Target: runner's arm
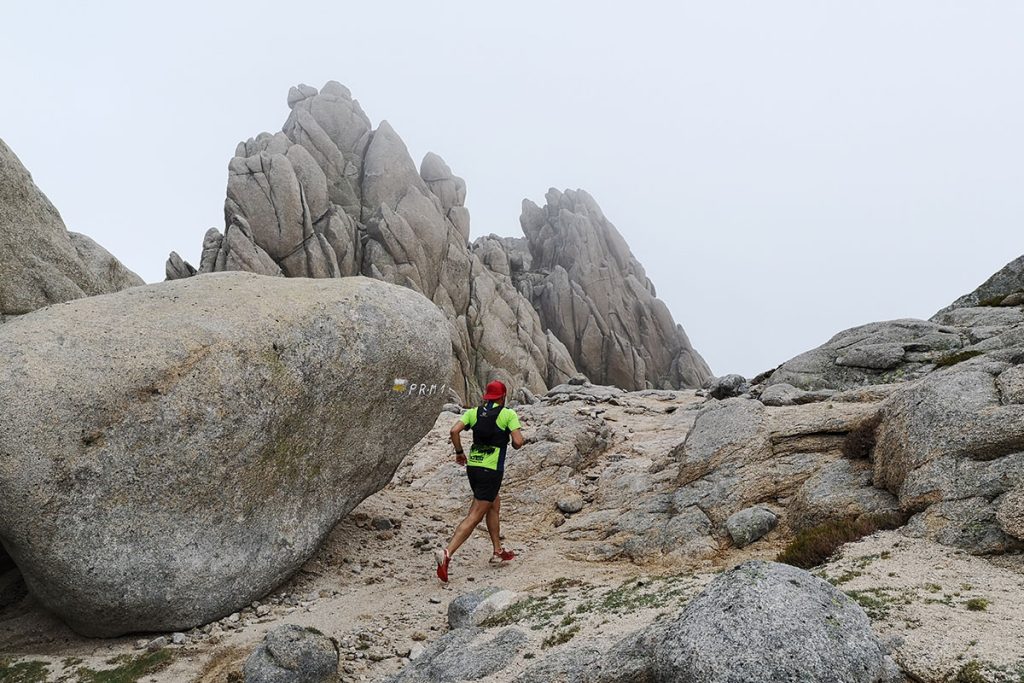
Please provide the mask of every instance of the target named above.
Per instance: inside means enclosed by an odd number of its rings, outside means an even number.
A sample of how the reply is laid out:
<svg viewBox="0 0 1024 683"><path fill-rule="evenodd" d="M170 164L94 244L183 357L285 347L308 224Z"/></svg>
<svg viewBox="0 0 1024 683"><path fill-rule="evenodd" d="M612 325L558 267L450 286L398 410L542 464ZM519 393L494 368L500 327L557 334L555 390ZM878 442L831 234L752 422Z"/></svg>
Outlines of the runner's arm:
<svg viewBox="0 0 1024 683"><path fill-rule="evenodd" d="M465 424L460 420L450 429L450 438L455 450L456 455L455 456L456 462L461 465L465 464L466 460L461 443L461 438L460 433L466 429Z"/></svg>
<svg viewBox="0 0 1024 683"><path fill-rule="evenodd" d="M525 441L520 429L515 429L511 431L511 444L513 448L518 450L524 445Z"/></svg>

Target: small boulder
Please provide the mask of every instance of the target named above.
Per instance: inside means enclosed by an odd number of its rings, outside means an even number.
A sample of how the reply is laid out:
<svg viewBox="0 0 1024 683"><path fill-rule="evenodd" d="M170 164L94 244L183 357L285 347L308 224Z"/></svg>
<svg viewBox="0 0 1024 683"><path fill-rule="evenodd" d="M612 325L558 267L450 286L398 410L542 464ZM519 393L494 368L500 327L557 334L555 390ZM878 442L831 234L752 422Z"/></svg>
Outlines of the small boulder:
<svg viewBox="0 0 1024 683"><path fill-rule="evenodd" d="M735 545L740 548L747 546L770 532L778 524L778 517L772 512L764 508L755 506L738 511L729 517L726 522L726 528Z"/></svg>
<svg viewBox="0 0 1024 683"><path fill-rule="evenodd" d="M494 587L488 587L483 589L462 595L449 603L448 614L449 628L456 629L478 626L489 617L508 608L518 600L519 596L515 592Z"/></svg>
<svg viewBox="0 0 1024 683"><path fill-rule="evenodd" d="M245 683L325 683L335 680L338 672L339 650L336 642L315 629L286 624L269 632L262 643L246 660L243 671Z"/></svg>
<svg viewBox="0 0 1024 683"><path fill-rule="evenodd" d="M718 400L739 396L749 391L750 386L746 379L742 375L734 374L730 374L710 380L707 386L708 395Z"/></svg>
<svg viewBox="0 0 1024 683"><path fill-rule="evenodd" d="M561 496L557 502L557 507L562 513L573 514L582 510L584 503L582 495L577 492L574 492Z"/></svg>

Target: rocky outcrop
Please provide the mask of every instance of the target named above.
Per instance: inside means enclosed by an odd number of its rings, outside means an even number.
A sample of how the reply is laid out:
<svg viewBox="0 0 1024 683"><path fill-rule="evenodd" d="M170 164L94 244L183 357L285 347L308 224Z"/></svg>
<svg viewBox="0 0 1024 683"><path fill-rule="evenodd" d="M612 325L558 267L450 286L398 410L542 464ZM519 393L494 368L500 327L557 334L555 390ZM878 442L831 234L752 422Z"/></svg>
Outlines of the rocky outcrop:
<svg viewBox="0 0 1024 683"><path fill-rule="evenodd" d="M789 360L771 373L764 383L768 386L791 385L800 390L843 390L859 386L916 380L972 357L999 350L1024 347L1024 256L1007 265L978 288L937 313L928 321L909 319L872 323L841 332L823 345ZM781 401L788 400L779 393Z"/></svg>
<svg viewBox="0 0 1024 683"><path fill-rule="evenodd" d="M619 232L603 214L593 197L581 190L560 192L552 188L547 192L544 209L525 199L520 220L527 242L531 263L529 271L512 273L517 285L538 311L543 325L563 342L580 370L597 384L609 384L628 389L698 387L712 375L706 363L692 347L683 329L675 323L666 305L656 297L655 289ZM517 257L511 256L510 267Z"/></svg>
<svg viewBox="0 0 1024 683"><path fill-rule="evenodd" d="M130 271L105 250L86 236L68 232L58 212L32 180L31 176L11 149L0 139L0 322L6 317L23 314L48 305L88 296L108 293L143 284L142 279Z"/></svg>
<svg viewBox="0 0 1024 683"><path fill-rule="evenodd" d="M839 333L823 345L789 360L772 373L766 382L767 385L787 384L802 390L843 390L861 386L911 380L922 377L934 370L938 362L969 345L970 341L964 331L953 326L920 320L904 319L869 324L853 328Z"/></svg>
<svg viewBox="0 0 1024 683"><path fill-rule="evenodd" d="M896 392L884 406L874 454L874 482L897 495L903 509L913 514L906 532L979 553L998 553L1022 547L1019 531L1005 524L1022 511L1011 512L1014 499L1019 507L1021 498L1009 495L1024 479L1024 397L1014 389L1024 374L1024 348L994 352L965 361Z"/></svg>
<svg viewBox="0 0 1024 683"><path fill-rule="evenodd" d="M411 446L432 426L448 394L444 385L450 375L450 343L439 310L414 292L364 278L314 281L225 273L137 288L37 311L0 326L0 537L37 599L85 635L108 636L134 631L185 629L228 614L266 594L309 558L326 533L363 498L385 486Z"/></svg>
<svg viewBox="0 0 1024 683"><path fill-rule="evenodd" d="M936 314L936 318L941 317L955 309L983 306L1019 306L1024 304L1024 256L1020 256L1009 263L991 277L974 291L960 297L949 306Z"/></svg>
<svg viewBox="0 0 1024 683"><path fill-rule="evenodd" d="M607 359L613 369L608 379L630 387L699 385L709 373L665 308L620 236L587 197L588 222L554 240L544 236L536 248L553 262L565 264L574 249L580 259L594 259L588 272L585 264L569 269L581 303L579 325L566 327L558 318L564 312L545 304L539 315L512 277L530 267L530 257L519 255L516 241L492 241L469 247L470 224L465 184L437 154L426 154L418 171L401 139L386 121L375 128L345 86L330 81L320 90L303 85L289 91L290 114L281 133L265 133L239 144L229 169L224 232L208 231L198 270L173 253L165 266L168 279L226 270L242 270L269 275L324 278L363 275L407 287L423 294L444 312L456 362L451 383L465 401L473 401L487 382L495 378L537 394L575 374L581 357L591 365ZM586 284L595 273L608 271L610 284Z"/></svg>
<svg viewBox="0 0 1024 683"><path fill-rule="evenodd" d="M270 275L323 278L363 275L408 287L424 295L444 311L456 361L450 383L465 400L474 400L485 383L497 377L514 386L540 392L576 372L565 347L550 335L510 282L498 278L468 249L469 215L464 205L466 186L437 155L428 154L418 172L403 142L386 121L374 130L367 116L345 87L331 81L320 91L305 85L293 88L288 97L291 112L280 134L265 133L240 144L230 165L223 235L215 230L207 232L198 273L241 270ZM167 264L167 278L189 277L196 269L172 255Z"/></svg>

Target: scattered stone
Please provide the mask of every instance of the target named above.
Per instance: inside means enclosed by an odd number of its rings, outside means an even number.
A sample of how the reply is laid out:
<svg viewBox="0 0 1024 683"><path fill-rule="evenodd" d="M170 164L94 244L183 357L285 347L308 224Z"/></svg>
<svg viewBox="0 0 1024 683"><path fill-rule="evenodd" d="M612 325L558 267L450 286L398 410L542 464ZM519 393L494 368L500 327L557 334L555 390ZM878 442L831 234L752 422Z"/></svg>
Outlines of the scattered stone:
<svg viewBox="0 0 1024 683"><path fill-rule="evenodd" d="M184 633L178 632L172 633L171 640L172 644L177 645L185 645L188 641L188 637Z"/></svg>

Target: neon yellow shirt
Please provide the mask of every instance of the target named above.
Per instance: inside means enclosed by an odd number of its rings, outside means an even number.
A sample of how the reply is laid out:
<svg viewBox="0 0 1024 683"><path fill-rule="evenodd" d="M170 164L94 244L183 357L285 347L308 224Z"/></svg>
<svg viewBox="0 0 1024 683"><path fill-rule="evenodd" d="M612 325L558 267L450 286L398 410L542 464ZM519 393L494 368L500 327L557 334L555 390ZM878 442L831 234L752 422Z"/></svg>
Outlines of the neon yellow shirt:
<svg viewBox="0 0 1024 683"><path fill-rule="evenodd" d="M467 465L502 471L507 447L472 446L467 457ZM496 420L497 428L509 432L522 428L517 414L514 410L507 408L502 408ZM471 428L476 424L478 408L471 408L462 415L460 420L466 427Z"/></svg>

